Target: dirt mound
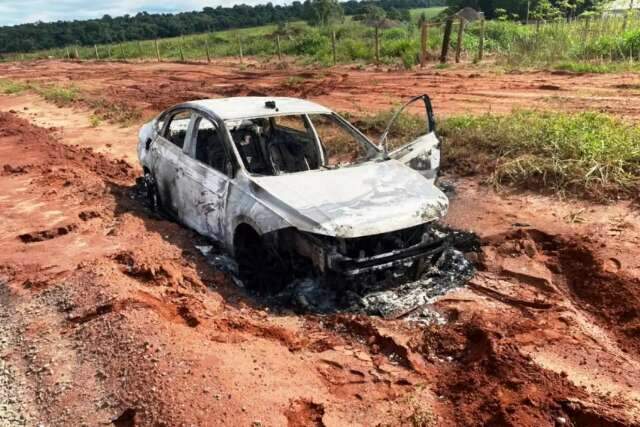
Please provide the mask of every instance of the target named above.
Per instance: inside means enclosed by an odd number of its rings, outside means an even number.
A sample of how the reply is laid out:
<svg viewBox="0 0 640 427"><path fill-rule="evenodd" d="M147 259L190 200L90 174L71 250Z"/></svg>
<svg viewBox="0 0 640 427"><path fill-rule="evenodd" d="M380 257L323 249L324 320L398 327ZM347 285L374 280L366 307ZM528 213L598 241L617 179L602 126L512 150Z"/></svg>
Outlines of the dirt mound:
<svg viewBox="0 0 640 427"><path fill-rule="evenodd" d="M616 273L605 271L605 260L599 259L591 246L583 241L567 241L559 254L557 267L566 278L566 283L573 298L590 313L600 319L608 330L614 331L626 351L636 354L640 353L640 279L628 277L622 273Z"/></svg>
<svg viewBox="0 0 640 427"><path fill-rule="evenodd" d="M11 174L23 174L35 167L42 173L70 179L83 179L79 171L88 171L104 179L128 182L136 176L132 166L121 160L112 160L88 148L66 146L56 141L53 136L57 129L53 128L49 129L33 126L27 121L7 112L0 112L0 138L11 138L10 140L15 142L18 151L10 157L12 163L7 163L3 166L3 170ZM40 152L46 152L48 156L46 160L41 157ZM33 162L36 158L40 162ZM4 158L5 163L8 158ZM51 167L55 164L55 169Z"/></svg>
<svg viewBox="0 0 640 427"><path fill-rule="evenodd" d="M582 420L586 419L583 411L567 409L566 402L588 398L586 392L568 381L565 376L542 369L528 357L521 354L517 346L498 331L488 329L482 320L477 318L470 321L439 328L427 329L423 337L422 351L428 356L448 360L451 365L438 379L437 392L456 406L457 424L468 426L492 425L501 426L540 425L583 425ZM593 425L615 425L620 422L601 411L591 413Z"/></svg>

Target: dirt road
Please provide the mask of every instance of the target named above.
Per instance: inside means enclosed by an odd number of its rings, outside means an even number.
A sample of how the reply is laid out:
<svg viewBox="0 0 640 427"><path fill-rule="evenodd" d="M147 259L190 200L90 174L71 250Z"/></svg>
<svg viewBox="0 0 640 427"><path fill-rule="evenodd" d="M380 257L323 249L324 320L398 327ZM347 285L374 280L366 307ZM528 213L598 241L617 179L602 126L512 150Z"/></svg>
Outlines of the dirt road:
<svg viewBox="0 0 640 427"><path fill-rule="evenodd" d="M0 77L77 86L94 97L137 107L150 115L182 101L211 97L256 95L295 96L316 100L338 111L369 113L388 109L399 102L417 94L427 93L433 98L435 109L439 115L470 113L504 113L516 108L547 108L568 111L594 110L635 118L640 117L640 77L634 74L606 75L584 75L559 72L523 72L503 74L472 67L443 70L431 68L416 72L391 71L340 67L324 70L292 68L280 70L261 69L264 65L253 63L243 66L161 63L126 64L122 63L87 63L52 61L0 64Z"/></svg>
<svg viewBox="0 0 640 427"><path fill-rule="evenodd" d="M448 322L429 326L350 314L301 315L251 297L210 264L195 247L203 238L146 210L135 187L135 127L123 128L105 123L92 128L89 109L54 107L34 95L0 96L0 306L0 425L245 425L249 426L364 425L640 425L640 219L633 207L623 203L606 206L561 201L532 194L497 194L472 180L450 177L456 188L448 221L453 226L478 232L482 242L481 252L467 254L480 271L467 286L440 297L433 306ZM78 64L53 63L50 75L44 65L35 64L32 75L45 79L71 79L79 85L116 99L139 85L137 101L148 112L184 97L195 97L195 92L170 90L154 101L154 88L171 81L188 86L196 82L153 76L171 65L99 65L110 70L101 75ZM364 107L371 98L345 95L329 106L350 99ZM253 80L279 88L277 80L261 80L259 72ZM395 91L385 102L405 94ZM209 73L204 66L188 66Z"/></svg>

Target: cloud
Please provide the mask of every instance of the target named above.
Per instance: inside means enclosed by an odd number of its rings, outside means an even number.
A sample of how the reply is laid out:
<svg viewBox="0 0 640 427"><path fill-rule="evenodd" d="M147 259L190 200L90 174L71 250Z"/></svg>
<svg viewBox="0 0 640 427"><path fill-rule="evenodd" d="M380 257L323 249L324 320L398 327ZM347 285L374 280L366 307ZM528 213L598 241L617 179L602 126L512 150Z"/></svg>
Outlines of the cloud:
<svg viewBox="0 0 640 427"><path fill-rule="evenodd" d="M42 21L47 22L62 20L79 20L99 18L106 14L113 16L132 15L144 11L151 13L172 13L186 11L200 10L204 7L231 6L242 3L252 5L268 3L268 0L248 0L236 1L214 0L187 0L158 2L157 0L95 0L91 1L81 0L0 0L0 26ZM275 4L291 3L283 0L270 0Z"/></svg>

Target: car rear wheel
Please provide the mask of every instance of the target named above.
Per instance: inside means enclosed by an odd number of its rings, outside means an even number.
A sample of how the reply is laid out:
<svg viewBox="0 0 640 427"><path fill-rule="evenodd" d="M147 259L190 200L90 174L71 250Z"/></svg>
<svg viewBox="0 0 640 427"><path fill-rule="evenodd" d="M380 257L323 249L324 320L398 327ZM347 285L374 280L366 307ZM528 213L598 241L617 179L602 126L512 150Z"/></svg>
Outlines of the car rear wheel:
<svg viewBox="0 0 640 427"><path fill-rule="evenodd" d="M157 185L155 178L151 173L147 171L144 175L144 179L143 181L146 194L147 200L151 209L157 212L162 209L161 202Z"/></svg>

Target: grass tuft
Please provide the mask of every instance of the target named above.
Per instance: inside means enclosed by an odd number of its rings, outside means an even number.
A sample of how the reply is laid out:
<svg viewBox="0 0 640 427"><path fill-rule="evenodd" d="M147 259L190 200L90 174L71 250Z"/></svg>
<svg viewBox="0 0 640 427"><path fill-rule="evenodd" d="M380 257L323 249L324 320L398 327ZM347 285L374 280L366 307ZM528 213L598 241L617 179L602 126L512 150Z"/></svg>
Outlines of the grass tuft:
<svg viewBox="0 0 640 427"><path fill-rule="evenodd" d="M18 94L29 89L29 85L25 83L10 80L6 79L0 79L0 93L8 95L14 94Z"/></svg>
<svg viewBox="0 0 640 427"><path fill-rule="evenodd" d="M32 86L33 89L47 101L53 103L58 106L66 106L76 101L79 96L79 91L75 86L65 87L52 85L50 86Z"/></svg>

